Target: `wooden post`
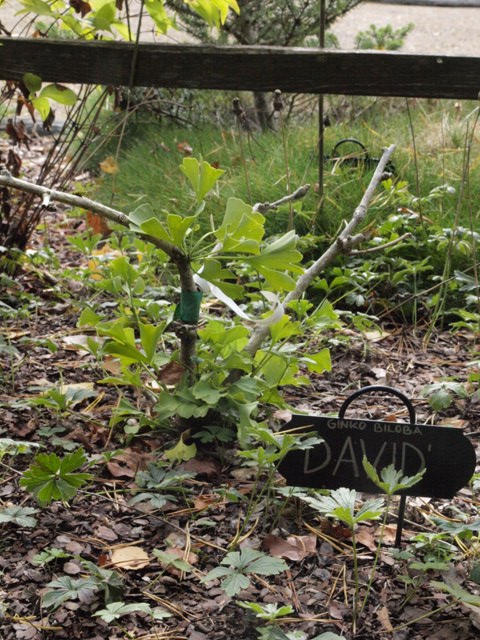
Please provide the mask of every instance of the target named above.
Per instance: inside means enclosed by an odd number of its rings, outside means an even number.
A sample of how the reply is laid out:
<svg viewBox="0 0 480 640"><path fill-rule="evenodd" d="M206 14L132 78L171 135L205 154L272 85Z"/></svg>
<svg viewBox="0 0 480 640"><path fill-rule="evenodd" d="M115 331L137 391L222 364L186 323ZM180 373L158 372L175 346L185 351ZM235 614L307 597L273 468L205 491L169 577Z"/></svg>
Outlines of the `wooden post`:
<svg viewBox="0 0 480 640"><path fill-rule="evenodd" d="M323 209L324 193L324 123L324 94L319 94L318 105L318 117L319 137L318 150L319 154L318 177L318 203L317 214L315 217L315 222L322 213ZM325 0L321 0L320 5L320 17L319 40L319 45L321 49L325 49ZM314 234L316 229L311 229Z"/></svg>

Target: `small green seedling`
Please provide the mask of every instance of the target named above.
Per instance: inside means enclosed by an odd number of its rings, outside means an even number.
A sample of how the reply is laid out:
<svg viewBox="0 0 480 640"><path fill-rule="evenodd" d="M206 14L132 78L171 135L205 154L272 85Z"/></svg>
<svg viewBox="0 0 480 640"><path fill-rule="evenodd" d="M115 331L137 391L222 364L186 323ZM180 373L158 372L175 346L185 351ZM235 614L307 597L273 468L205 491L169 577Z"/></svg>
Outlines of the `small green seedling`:
<svg viewBox="0 0 480 640"><path fill-rule="evenodd" d="M33 556L31 562L37 565L44 566L59 559L65 559L73 557L71 554L66 552L62 549L51 547Z"/></svg>
<svg viewBox="0 0 480 640"><path fill-rule="evenodd" d="M144 613L151 616L153 619L158 620L171 616L171 614L160 608L153 608L147 603L143 602L127 604L123 602L112 602L103 609L95 612L93 615L102 619L108 624L115 621L124 616L133 613Z"/></svg>
<svg viewBox="0 0 480 640"><path fill-rule="evenodd" d="M0 524L9 523L15 524L21 527L30 528L34 527L37 521L33 514L37 513L38 510L30 507L10 506L0 511Z"/></svg>
<svg viewBox="0 0 480 640"><path fill-rule="evenodd" d="M46 506L56 499L65 503L75 496L79 488L92 479L92 474L77 471L88 462L82 448L78 448L75 452L66 454L63 458L59 458L55 453L48 454L38 453L33 462L20 479L20 485L25 488L33 494L41 506Z"/></svg>
<svg viewBox="0 0 480 640"><path fill-rule="evenodd" d="M61 606L64 602L78 600L85 601L93 596L99 589L98 583L93 577L79 578L76 579L69 576L63 576L48 583L46 586L48 590L43 596L42 603L45 608L54 610Z"/></svg>
<svg viewBox="0 0 480 640"><path fill-rule="evenodd" d="M283 560L272 557L262 552L247 548L237 552L229 552L221 562L223 566L219 566L210 571L201 581L208 582L222 577L221 587L230 598L237 595L240 591L249 587L250 583L250 578L256 574L265 576L276 575L288 569L288 565Z"/></svg>
<svg viewBox="0 0 480 640"><path fill-rule="evenodd" d="M464 385L462 383L446 380L444 381L435 383L425 386L422 391L422 396L428 399L429 404L432 409L437 412L447 409L453 405L456 399L464 399L468 397L468 393Z"/></svg>

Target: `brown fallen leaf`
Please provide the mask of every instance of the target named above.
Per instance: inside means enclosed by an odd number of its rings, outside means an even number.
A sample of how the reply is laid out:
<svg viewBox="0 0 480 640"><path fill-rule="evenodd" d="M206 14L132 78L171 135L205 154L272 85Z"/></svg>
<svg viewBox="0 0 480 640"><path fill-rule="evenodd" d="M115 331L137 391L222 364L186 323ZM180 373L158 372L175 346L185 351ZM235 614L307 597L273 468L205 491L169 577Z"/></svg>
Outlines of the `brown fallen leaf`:
<svg viewBox="0 0 480 640"><path fill-rule="evenodd" d="M202 633L195 630L188 636L188 640L208 640L208 637Z"/></svg>
<svg viewBox="0 0 480 640"><path fill-rule="evenodd" d="M97 558L97 563L99 567L104 567L109 563L109 559L107 554L105 553L101 553Z"/></svg>
<svg viewBox="0 0 480 640"><path fill-rule="evenodd" d="M280 558L287 559L294 561L300 561L307 557L314 555L316 551L317 537L311 533L311 535L301 536L294 535L290 536L286 539L273 535L267 535L262 544L262 549L269 552L272 556Z"/></svg>
<svg viewBox="0 0 480 640"><path fill-rule="evenodd" d="M148 555L143 549L137 546L118 547L112 551L110 564L115 568L127 570L138 570L147 566L150 562Z"/></svg>
<svg viewBox="0 0 480 640"><path fill-rule="evenodd" d="M158 378L159 382L161 382L165 385L174 385L178 384L181 380L185 372L184 366L179 362L175 361L171 361L160 369Z"/></svg>
<svg viewBox="0 0 480 640"><path fill-rule="evenodd" d="M95 531L96 538L97 537L107 541L112 542L118 539L118 535L110 528L103 525L100 525Z"/></svg>
<svg viewBox="0 0 480 640"><path fill-rule="evenodd" d="M391 335L391 333L378 329L380 330L375 330L367 331L363 332L364 337L369 341L374 343L379 342L385 339Z"/></svg>
<svg viewBox="0 0 480 640"><path fill-rule="evenodd" d="M145 453L141 453L131 448L127 448L123 452L116 455L107 463L107 467L112 476L118 478L122 477L129 478L134 478L137 472L142 469L146 468L148 461L152 459L152 455Z"/></svg>
<svg viewBox="0 0 480 640"><path fill-rule="evenodd" d="M8 171L9 170L13 177L20 177L20 172L22 165L22 159L13 149L9 149L7 161L6 166Z"/></svg>
<svg viewBox="0 0 480 640"><path fill-rule="evenodd" d="M176 531L176 530L169 533L164 540L165 544L169 547L175 547L184 548L187 543L187 534L182 531Z"/></svg>
<svg viewBox="0 0 480 640"><path fill-rule="evenodd" d="M239 467L241 468L231 470L230 474L234 479L240 482L244 482L255 478L256 473L255 469L247 467Z"/></svg>
<svg viewBox="0 0 480 640"><path fill-rule="evenodd" d="M451 418L445 418L438 421L438 424L441 425L463 429L469 421L456 417L458 418L449 417Z"/></svg>
<svg viewBox="0 0 480 640"><path fill-rule="evenodd" d="M114 375L120 375L122 368L121 361L113 356L107 354L104 357L102 363L105 370Z"/></svg>
<svg viewBox="0 0 480 640"><path fill-rule="evenodd" d="M383 529L383 540L382 542L383 546L390 546L394 544L396 540L397 529L397 525L386 525ZM381 529L377 529L375 536L377 539Z"/></svg>
<svg viewBox="0 0 480 640"><path fill-rule="evenodd" d="M19 145L24 144L29 151L30 148L31 138L27 133L25 125L22 119L14 124L13 119L9 118L6 125L5 130L14 145Z"/></svg>
<svg viewBox="0 0 480 640"><path fill-rule="evenodd" d="M2 332L3 335L9 339L13 339L27 335L30 335L31 331L29 330L25 330L21 329L23 330L12 330L4 332Z"/></svg>
<svg viewBox="0 0 480 640"><path fill-rule="evenodd" d="M89 211L87 211L86 215L86 219L87 227L92 230L93 233L98 234L105 238L111 234L111 231L107 222L105 218Z"/></svg>
<svg viewBox="0 0 480 640"><path fill-rule="evenodd" d="M182 153L186 156L190 156L193 154L193 150L191 146L188 142L184 141L182 142L177 143L177 147L178 151Z"/></svg>
<svg viewBox="0 0 480 640"><path fill-rule="evenodd" d="M377 612L377 616L382 626L385 630L386 631L390 633L393 631L393 627L390 621L389 612L387 608L388 607L381 607Z"/></svg>
<svg viewBox="0 0 480 640"><path fill-rule="evenodd" d="M320 526L321 532L330 537L338 540L342 540L351 538L351 530L347 527L339 523L339 524L334 523L328 520L322 520Z"/></svg>
<svg viewBox="0 0 480 640"><path fill-rule="evenodd" d="M69 3L71 7L73 7L74 11L81 14L82 18L89 13L92 9L89 3L84 0L70 0Z"/></svg>
<svg viewBox="0 0 480 640"><path fill-rule="evenodd" d="M190 564L190 565L194 565L198 563L198 555L192 552L186 553L184 548L179 547L170 547L165 550L165 554L172 556L176 559L184 560ZM178 577L181 577L182 571L172 565L169 565L164 567L167 572ZM162 564L161 560L157 559L159 563Z"/></svg>
<svg viewBox="0 0 480 640"><path fill-rule="evenodd" d="M291 421L292 417L292 412L286 409L280 409L274 412L272 417L277 420L287 423Z"/></svg>
<svg viewBox="0 0 480 640"><path fill-rule="evenodd" d="M378 379L386 378L387 374L387 370L382 367L372 367L371 371L375 376Z"/></svg>
<svg viewBox="0 0 480 640"><path fill-rule="evenodd" d="M78 334L76 335L68 335L61 338L63 344L65 349L71 351L82 351L89 352L89 347L88 345L89 341L93 341L98 344L100 344L100 340L96 337L83 334Z"/></svg>
<svg viewBox="0 0 480 640"><path fill-rule="evenodd" d="M197 496L194 500L194 508L199 511L202 511L211 507L212 506L216 506L222 499L216 494L204 494Z"/></svg>
<svg viewBox="0 0 480 640"><path fill-rule="evenodd" d="M99 163L100 169L105 173L112 175L116 175L119 171L119 167L117 162L113 156L109 156Z"/></svg>
<svg viewBox="0 0 480 640"><path fill-rule="evenodd" d="M329 605L329 614L331 618L338 620L343 620L348 610L345 605L340 602L332 600Z"/></svg>
<svg viewBox="0 0 480 640"><path fill-rule="evenodd" d="M71 575L77 575L83 571L82 567L77 563L73 561L69 561L63 564L63 570L66 574Z"/></svg>
<svg viewBox="0 0 480 640"><path fill-rule="evenodd" d="M65 550L73 554L80 555L86 551L86 546L75 540L71 540L65 543Z"/></svg>
<svg viewBox="0 0 480 640"><path fill-rule="evenodd" d="M210 480L214 478L219 476L220 472L220 468L219 463L212 459L201 459L193 458L181 465L182 470L190 472L200 476L204 476Z"/></svg>
<svg viewBox="0 0 480 640"><path fill-rule="evenodd" d="M374 536L370 528L363 526L359 526L356 532L356 540L361 544L371 551L375 551L378 545L374 538Z"/></svg>

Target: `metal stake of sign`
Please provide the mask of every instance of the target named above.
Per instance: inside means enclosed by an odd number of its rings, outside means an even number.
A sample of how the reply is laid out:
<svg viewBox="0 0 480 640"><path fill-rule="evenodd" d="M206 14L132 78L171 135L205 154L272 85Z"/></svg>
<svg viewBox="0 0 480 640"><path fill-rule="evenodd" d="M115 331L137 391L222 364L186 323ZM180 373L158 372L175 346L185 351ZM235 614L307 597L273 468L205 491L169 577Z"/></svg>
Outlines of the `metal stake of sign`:
<svg viewBox="0 0 480 640"><path fill-rule="evenodd" d="M380 385L371 385L358 390L350 395L343 403L339 411L339 419L343 419L347 409L354 400L362 395L374 392L381 392L398 397L403 402L407 409L409 414L410 422L413 426L416 422L416 413L412 403L403 393L396 389L391 387ZM406 505L406 495L402 494L400 497L395 542L397 548L401 546L401 541Z"/></svg>
<svg viewBox="0 0 480 640"><path fill-rule="evenodd" d="M318 174L318 193L319 197L318 206L318 212L319 214L323 213L324 199L324 95L320 94L318 98L318 133L319 137L318 144L319 157ZM325 0L321 0L320 5L319 30L319 47L323 49L325 46L325 19L326 15L325 8ZM315 229L312 231L315 233Z"/></svg>

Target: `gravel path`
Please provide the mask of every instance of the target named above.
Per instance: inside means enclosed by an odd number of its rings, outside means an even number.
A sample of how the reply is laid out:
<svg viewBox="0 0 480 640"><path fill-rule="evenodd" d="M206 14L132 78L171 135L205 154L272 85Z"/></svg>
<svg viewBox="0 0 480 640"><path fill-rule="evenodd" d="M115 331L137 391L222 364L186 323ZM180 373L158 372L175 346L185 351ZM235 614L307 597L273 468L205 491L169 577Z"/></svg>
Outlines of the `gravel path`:
<svg viewBox="0 0 480 640"><path fill-rule="evenodd" d="M384 4L365 2L351 11L334 25L332 30L338 38L342 49L353 48L355 36L359 31L367 29L372 24L381 27L390 24L395 28L405 26L411 21L415 26L406 39L402 52L480 56L480 7L443 7Z"/></svg>
<svg viewBox="0 0 480 640"><path fill-rule="evenodd" d="M451 7L419 6L365 2L350 12L336 23L333 28L342 48L349 49L353 48L356 34L361 30L367 29L370 25L383 26L390 24L395 28L404 26L410 22L414 22L415 28L407 37L403 52L480 56L480 7ZM13 15L19 8L18 0L8 0L0 9L0 20L10 29L19 19ZM175 32L172 32L172 39L175 39Z"/></svg>

